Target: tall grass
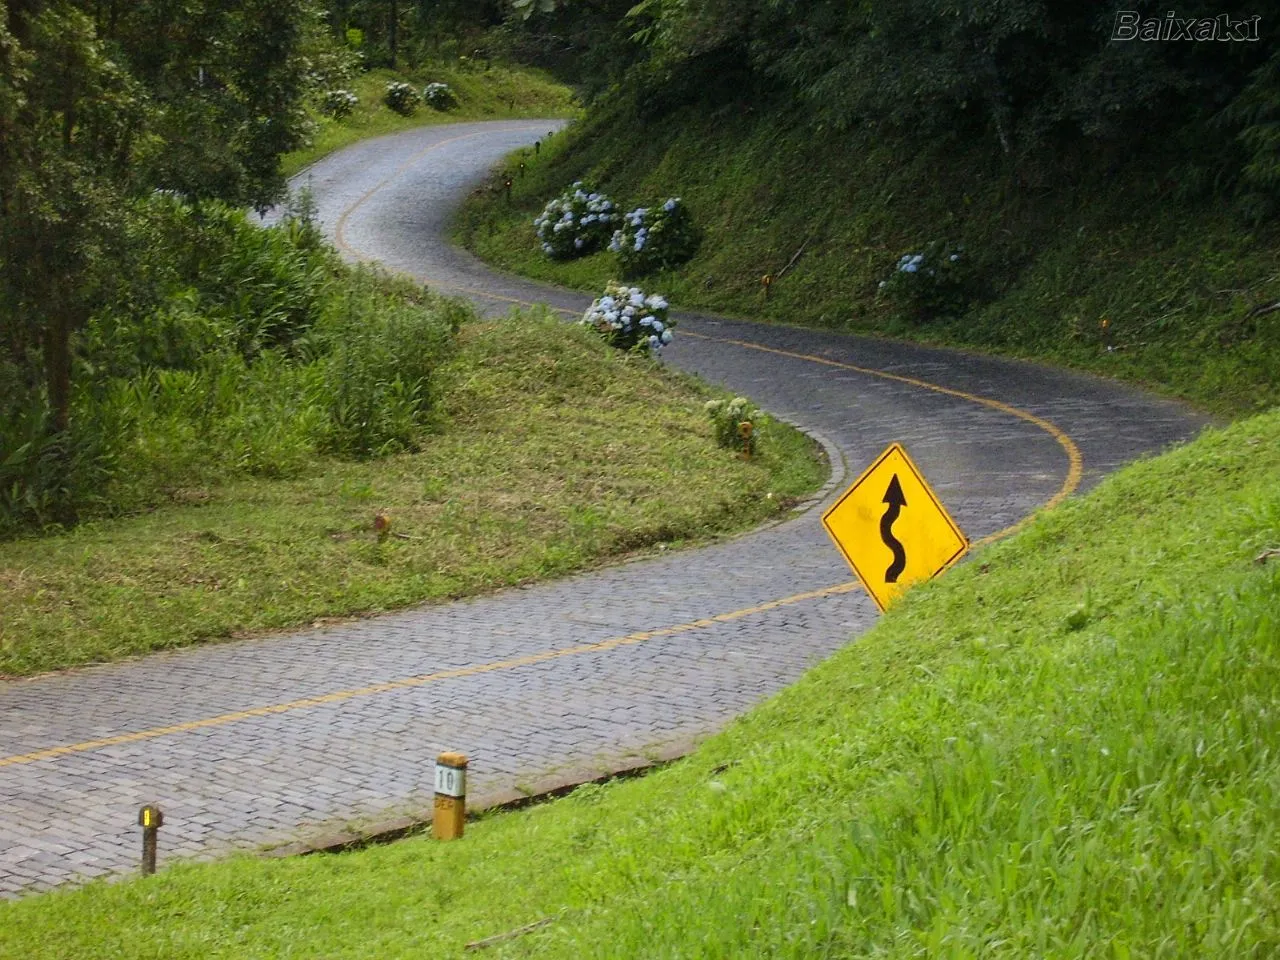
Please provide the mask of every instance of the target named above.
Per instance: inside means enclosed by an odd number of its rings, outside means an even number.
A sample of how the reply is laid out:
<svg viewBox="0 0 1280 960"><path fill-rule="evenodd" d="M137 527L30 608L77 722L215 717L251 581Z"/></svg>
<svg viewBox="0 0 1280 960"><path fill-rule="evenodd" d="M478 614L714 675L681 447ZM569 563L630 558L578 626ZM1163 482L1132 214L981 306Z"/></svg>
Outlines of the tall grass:
<svg viewBox="0 0 1280 960"><path fill-rule="evenodd" d="M343 266L306 218L291 218L279 227L261 229L240 212L210 204L198 210L159 196L140 206L131 227L140 257L137 270L122 281L120 293L80 333L70 430L54 434L46 396L34 373L10 364L0 378L0 534L132 511L162 502L184 488L246 476L296 476L320 455L363 458L416 448L429 425L435 367L447 354L465 310L402 282Z"/></svg>

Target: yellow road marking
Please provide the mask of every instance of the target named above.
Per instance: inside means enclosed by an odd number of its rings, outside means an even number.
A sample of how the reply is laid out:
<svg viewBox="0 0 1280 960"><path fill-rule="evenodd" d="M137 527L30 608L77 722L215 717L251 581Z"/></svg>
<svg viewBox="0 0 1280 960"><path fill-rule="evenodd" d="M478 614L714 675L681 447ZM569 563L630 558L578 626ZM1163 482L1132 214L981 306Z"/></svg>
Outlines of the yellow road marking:
<svg viewBox="0 0 1280 960"><path fill-rule="evenodd" d="M113 746L149 740L168 735L226 725L243 720L295 711L442 681L532 665L574 655L603 652L732 621L794 603L846 593L861 588L857 581L796 595L728 613L660 629L635 633L594 643L544 651L522 657L453 669L205 718L0 758L0 767L32 763ZM1010 404L906 376L738 340L685 332L683 336L736 346L848 370L917 387L979 404L1029 422L1051 435L1065 451L1070 466L1060 489L1041 508L1053 509L1080 486L1083 458L1075 442L1055 424ZM480 135L483 131L447 139L423 149L355 201L341 216L335 228L335 244L353 256L366 261L373 258L346 243L343 234L348 217L378 191L397 178L428 153L445 145ZM529 307L537 305L532 302L447 283L436 288ZM1032 516L975 542L976 547L1007 537L1027 525ZM578 314L560 307L553 310L574 318Z"/></svg>
<svg viewBox="0 0 1280 960"><path fill-rule="evenodd" d="M1054 438L1066 454L1068 461L1067 475L1058 491L1042 505L1041 509L1053 509L1079 488L1083 471L1083 457L1076 443L1057 425L1030 412L998 400L947 387L920 379L871 368L863 367L814 355L784 350L746 341L686 332L682 336L714 342L730 344L744 348L847 370L874 377L901 383L982 405L1031 423ZM475 290L458 285L446 284L437 289L460 292L527 307L537 306L532 302ZM974 542L973 546L980 546L1002 539L1023 528L1034 516L1028 516L1019 522ZM578 316L575 312L562 308L552 308L556 312L572 317Z"/></svg>
<svg viewBox="0 0 1280 960"><path fill-rule="evenodd" d="M726 623L795 603L849 592L861 588L857 582L850 582L773 601L708 618L654 630L637 632L592 643L548 650L510 659L463 667L344 690L282 703L258 707L195 720L0 758L0 767L28 764L119 745L134 743L174 734L221 726L244 720L337 703L361 697L417 687L445 680L471 677L497 671L533 665L572 656L603 652L639 644L652 639L677 635L720 623Z"/></svg>

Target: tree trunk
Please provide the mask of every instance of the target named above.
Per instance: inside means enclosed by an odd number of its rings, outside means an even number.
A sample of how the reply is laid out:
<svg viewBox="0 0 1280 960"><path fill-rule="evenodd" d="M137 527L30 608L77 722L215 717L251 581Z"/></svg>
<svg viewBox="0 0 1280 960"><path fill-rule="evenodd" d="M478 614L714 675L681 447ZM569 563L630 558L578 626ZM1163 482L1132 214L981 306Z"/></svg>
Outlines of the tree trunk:
<svg viewBox="0 0 1280 960"><path fill-rule="evenodd" d="M62 433L68 428L71 388L71 359L70 340L72 323L65 305L57 304L48 319L45 329L44 354L46 385L53 420L51 426L51 433Z"/></svg>
<svg viewBox="0 0 1280 960"><path fill-rule="evenodd" d="M390 63L391 68L395 69L397 65L398 4L397 0L389 0L389 24L388 35L389 41Z"/></svg>

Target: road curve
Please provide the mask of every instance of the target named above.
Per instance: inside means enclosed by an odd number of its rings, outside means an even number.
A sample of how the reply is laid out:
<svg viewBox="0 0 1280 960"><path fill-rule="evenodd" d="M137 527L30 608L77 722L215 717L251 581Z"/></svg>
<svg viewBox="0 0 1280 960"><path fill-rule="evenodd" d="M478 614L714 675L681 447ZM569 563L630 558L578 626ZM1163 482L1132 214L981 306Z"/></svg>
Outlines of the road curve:
<svg viewBox="0 0 1280 960"><path fill-rule="evenodd" d="M179 651L0 686L0 896L130 869L137 857L137 806L153 800L166 811L161 857L210 857L233 849L292 841L429 809L431 760L443 748L472 756L472 795L498 796L696 740L789 682L873 623L877 614L820 528L818 510L716 545L626 564L548 584L297 634ZM689 314L663 360L739 391L824 439L836 470L826 498L893 440L905 445L971 539L990 538L1126 462L1190 437L1206 422L1186 408L1110 381L1044 367L925 347ZM506 121L424 128L355 145L316 164L296 180L311 187L324 228L349 258L376 261L473 300L485 313L505 313L516 302L542 302L577 315L590 298L494 272L445 241L448 212L501 156L546 134L556 121Z"/></svg>

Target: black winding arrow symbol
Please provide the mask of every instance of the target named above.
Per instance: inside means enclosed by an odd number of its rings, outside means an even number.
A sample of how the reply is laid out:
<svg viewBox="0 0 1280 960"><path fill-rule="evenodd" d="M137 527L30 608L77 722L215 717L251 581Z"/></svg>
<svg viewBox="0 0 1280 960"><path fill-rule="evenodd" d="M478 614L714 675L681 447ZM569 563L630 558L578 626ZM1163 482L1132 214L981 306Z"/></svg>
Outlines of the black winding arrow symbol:
<svg viewBox="0 0 1280 960"><path fill-rule="evenodd" d="M882 502L889 505L880 522L880 535L886 546L893 551L894 558L885 575L885 583L896 583L906 566L906 552L901 542L893 535L892 527L900 515L902 509L907 503L896 472L893 476Z"/></svg>

